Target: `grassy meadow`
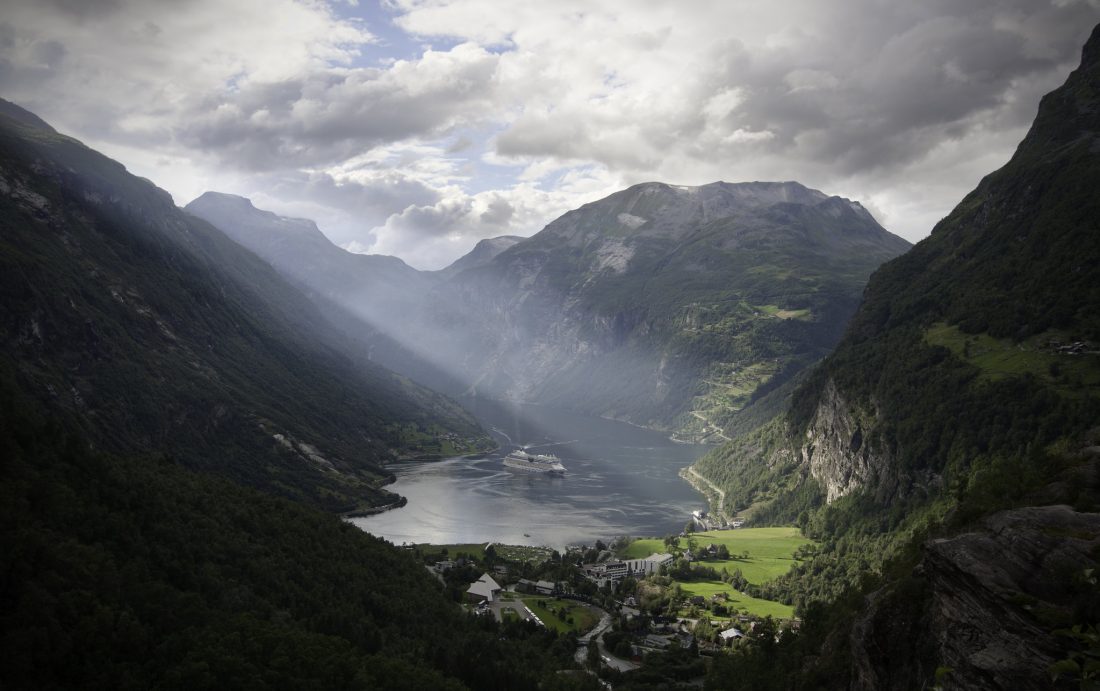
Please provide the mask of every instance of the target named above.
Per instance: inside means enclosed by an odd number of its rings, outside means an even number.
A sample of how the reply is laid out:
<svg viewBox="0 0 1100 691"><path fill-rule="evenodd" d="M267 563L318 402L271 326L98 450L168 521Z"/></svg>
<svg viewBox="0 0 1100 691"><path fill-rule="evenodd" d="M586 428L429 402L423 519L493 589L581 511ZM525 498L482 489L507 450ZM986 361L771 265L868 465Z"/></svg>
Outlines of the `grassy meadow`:
<svg viewBox="0 0 1100 691"><path fill-rule="evenodd" d="M700 563L720 571L725 567L730 573L739 568L748 582L757 585L768 581L787 572L796 562L792 555L800 546L811 543L794 527L753 528L695 533L695 540L700 548L712 543L726 545L732 557L747 553L745 559L709 560ZM663 540L654 538L633 540L622 556L629 559L643 558L655 552L666 552ZM687 549L687 538L681 538L679 547Z"/></svg>
<svg viewBox="0 0 1100 691"><path fill-rule="evenodd" d="M710 544L724 544L730 553L731 559L699 561L695 563L712 568L719 572L724 568L732 574L738 568L749 583L759 585L786 573L796 562L793 555L798 548L812 542L795 527L771 527L693 533L698 549ZM750 597L739 592L730 584L719 581L676 581L685 596L704 596L709 607L711 595L724 592L728 598L726 604L734 614L742 610L754 615L787 618L793 617L793 608L781 603ZM667 551L662 538L635 539L622 553L622 558L635 559ZM688 549L688 538L680 538L680 549Z"/></svg>

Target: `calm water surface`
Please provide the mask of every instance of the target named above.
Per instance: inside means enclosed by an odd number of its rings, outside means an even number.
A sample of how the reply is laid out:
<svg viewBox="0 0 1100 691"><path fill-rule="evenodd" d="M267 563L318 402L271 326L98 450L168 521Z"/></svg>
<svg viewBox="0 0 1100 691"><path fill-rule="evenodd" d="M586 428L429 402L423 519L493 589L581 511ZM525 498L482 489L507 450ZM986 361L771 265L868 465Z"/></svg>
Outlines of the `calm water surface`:
<svg viewBox="0 0 1100 691"><path fill-rule="evenodd" d="M681 531L694 509L705 508L705 500L677 475L679 470L704 454L708 447L672 443L663 434L612 421L542 407L480 400L466 405L501 444L500 452L481 459L452 459L435 462L415 462L392 466L398 480L388 488L408 498L407 506L375 516L352 519L360 528L394 542L442 544L493 541L509 544L542 544L558 548L622 535L659 536ZM534 475L504 468L502 457L518 445L527 445L532 452L557 454L568 470L564 477Z"/></svg>

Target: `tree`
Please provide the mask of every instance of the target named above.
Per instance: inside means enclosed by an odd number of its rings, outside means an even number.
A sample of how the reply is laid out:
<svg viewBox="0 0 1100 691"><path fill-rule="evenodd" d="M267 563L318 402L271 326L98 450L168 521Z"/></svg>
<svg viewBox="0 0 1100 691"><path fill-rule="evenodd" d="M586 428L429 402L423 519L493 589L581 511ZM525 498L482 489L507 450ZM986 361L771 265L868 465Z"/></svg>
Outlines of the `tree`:
<svg viewBox="0 0 1100 691"><path fill-rule="evenodd" d="M628 637L623 637L618 640L613 650L613 653L620 658L629 659L633 656L633 648Z"/></svg>
<svg viewBox="0 0 1100 691"><path fill-rule="evenodd" d="M598 670L600 666L600 654L597 640L591 639L588 644L586 658L586 663L589 668L593 670Z"/></svg>
<svg viewBox="0 0 1100 691"><path fill-rule="evenodd" d="M695 532L695 526L693 521L690 521L685 525L684 532L689 534Z"/></svg>
<svg viewBox="0 0 1100 691"><path fill-rule="evenodd" d="M716 555L718 559L723 560L727 560L730 558L730 554L728 548L725 544L718 544Z"/></svg>

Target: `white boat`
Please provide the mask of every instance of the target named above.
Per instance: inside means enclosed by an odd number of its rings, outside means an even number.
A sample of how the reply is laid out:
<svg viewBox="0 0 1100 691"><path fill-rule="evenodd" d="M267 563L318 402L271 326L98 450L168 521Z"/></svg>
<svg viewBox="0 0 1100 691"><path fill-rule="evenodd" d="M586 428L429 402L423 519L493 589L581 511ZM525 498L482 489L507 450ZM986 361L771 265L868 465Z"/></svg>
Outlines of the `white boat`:
<svg viewBox="0 0 1100 691"><path fill-rule="evenodd" d="M504 465L511 468L528 472L541 473L564 474L565 468L556 456L549 454L532 454L522 449L518 449L508 454L504 459Z"/></svg>

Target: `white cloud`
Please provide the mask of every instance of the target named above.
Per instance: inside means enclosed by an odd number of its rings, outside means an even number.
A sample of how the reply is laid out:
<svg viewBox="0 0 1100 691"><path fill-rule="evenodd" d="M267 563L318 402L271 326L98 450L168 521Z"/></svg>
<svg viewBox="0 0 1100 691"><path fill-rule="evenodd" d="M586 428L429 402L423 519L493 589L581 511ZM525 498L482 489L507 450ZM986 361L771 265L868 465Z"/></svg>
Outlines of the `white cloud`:
<svg viewBox="0 0 1100 691"><path fill-rule="evenodd" d="M520 183L506 189L467 194L453 187L448 196L431 205L412 206L392 215L381 225L372 229L373 245L358 244L359 248L368 247L371 253L392 254L410 258L410 264L420 269L435 269L442 268L470 250L480 239L505 235L531 235L551 220L580 204L598 199L620 189L623 183L603 170L575 168L561 176L545 190L531 183Z"/></svg>
<svg viewBox="0 0 1100 691"><path fill-rule="evenodd" d="M248 195L279 213L312 217L340 245L398 254L417 266L448 263L483 236L533 233L558 214L627 185L651 179L683 184L787 178L865 202L890 229L917 240L986 173L1007 160L1032 118L1040 95L1061 83L1100 12L1100 0L977 0L965 3L919 3L717 0L713 2L500 3L495 0L387 0L374 9L317 0L87 0L12 0L0 18L0 91L160 184L184 203L208 188ZM387 44L376 40L387 16L419 42L442 47L365 63L360 54ZM366 23L349 16L363 10Z"/></svg>

